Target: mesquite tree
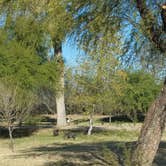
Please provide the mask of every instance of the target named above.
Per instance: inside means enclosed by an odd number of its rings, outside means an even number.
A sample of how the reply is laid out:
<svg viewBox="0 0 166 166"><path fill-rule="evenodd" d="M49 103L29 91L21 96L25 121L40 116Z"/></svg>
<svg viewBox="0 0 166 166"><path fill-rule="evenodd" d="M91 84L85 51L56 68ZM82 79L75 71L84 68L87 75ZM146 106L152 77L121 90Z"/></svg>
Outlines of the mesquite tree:
<svg viewBox="0 0 166 166"><path fill-rule="evenodd" d="M124 62L137 64L138 61L140 66L145 62L149 65L146 66L148 71L156 65L160 67L160 73L165 78L165 73L162 67L165 67L166 59L166 5L164 1L137 0L132 2L128 1L118 0L114 1L110 0L106 1L90 0L92 1L86 0L83 1L75 0L69 2L68 3L69 8L74 17L76 23L73 29L74 36L76 37L78 42L84 50L88 52L92 48L96 48L98 42L102 42L104 47L111 47L113 50L116 46L116 41L121 38L122 44L118 47L122 49L122 51L120 58L125 67ZM166 95L166 84L165 82L159 96L150 107L144 122L139 139L132 158L133 165L137 165L139 166L146 165L148 166L152 164L154 158L158 148L164 128L165 128L166 113ZM104 42L100 40L104 38Z"/></svg>

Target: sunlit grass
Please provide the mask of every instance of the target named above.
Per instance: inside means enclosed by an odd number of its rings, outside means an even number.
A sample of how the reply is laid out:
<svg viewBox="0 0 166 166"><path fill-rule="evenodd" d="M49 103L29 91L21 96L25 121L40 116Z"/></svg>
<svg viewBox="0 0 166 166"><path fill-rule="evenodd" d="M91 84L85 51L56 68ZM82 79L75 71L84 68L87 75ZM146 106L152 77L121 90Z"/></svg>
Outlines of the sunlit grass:
<svg viewBox="0 0 166 166"><path fill-rule="evenodd" d="M76 139L66 139L62 131L59 136L53 137L53 129L41 129L33 133L31 136L27 137L18 138L14 139L15 143L15 152L13 153L10 152L8 144L9 144L9 139L0 139L0 166L43 166L47 163L54 163L51 165L58 165L57 162L63 163L67 162L77 163L76 165L80 165L78 163L83 163L81 164L86 166L90 164L90 160L85 160L83 156L86 156L86 158L92 158L91 153L94 149L98 149L96 153L100 151L104 145L112 147L117 148L123 145L128 142L132 142L137 140L139 133L141 124L134 125L130 123L114 123L101 125L99 122L95 122L94 126L105 130L98 130L96 129L93 131L91 136L87 136L86 132L81 130L75 133L76 135ZM76 126L72 123L68 128L68 129L81 126L87 127L88 123L83 123ZM166 142L166 132L164 132L162 140ZM68 158L64 157L65 156L69 156ZM64 132L69 132L68 130ZM35 149L40 149L36 151ZM95 159L96 163L98 161Z"/></svg>
<svg viewBox="0 0 166 166"><path fill-rule="evenodd" d="M131 141L135 141L137 138L139 132L123 130L114 130L104 131L97 133L93 132L91 136L87 136L86 134L78 133L76 133L76 138L75 140L71 139L66 139L64 138L64 134L62 133L58 136L54 137L52 133L52 130L54 129L42 129L32 135L33 136L27 137L13 139L15 140L15 144L16 150L19 149L26 148L26 147L30 148L34 146L49 145L47 144L57 143L61 144L66 143L74 143L74 144L86 142L84 143L91 143L105 141L125 141L123 142ZM3 147L8 147L8 144L9 140L7 139L0 139L0 146Z"/></svg>

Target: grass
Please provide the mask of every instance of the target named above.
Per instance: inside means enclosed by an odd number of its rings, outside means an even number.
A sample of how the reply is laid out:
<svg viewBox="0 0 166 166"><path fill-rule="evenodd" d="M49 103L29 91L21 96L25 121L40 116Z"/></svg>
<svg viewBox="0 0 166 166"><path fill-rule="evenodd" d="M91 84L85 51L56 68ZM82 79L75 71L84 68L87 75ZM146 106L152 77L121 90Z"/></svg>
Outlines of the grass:
<svg viewBox="0 0 166 166"><path fill-rule="evenodd" d="M76 138L75 140L69 139L68 140L64 139L64 135L62 133L60 136L54 137L52 134L52 129L43 129L41 130L40 130L31 136L30 137L18 138L15 139L15 143L16 149L25 148L25 146L32 147L35 145L39 145L55 143L65 143L63 142L72 143L76 143L85 142L89 143L91 142L110 141L114 141L114 140L118 141L122 141L126 142L128 141L132 141L136 140L139 132L138 131L136 132L124 130L117 130L103 131L99 133L94 133L90 136L88 136L84 134L76 134ZM0 143L1 147L3 147L7 148L7 145L9 141L8 139L0 139Z"/></svg>
<svg viewBox="0 0 166 166"><path fill-rule="evenodd" d="M114 164L113 166L116 166L117 161L113 162L117 155L119 160L122 155L124 147L126 146L133 146L132 142L137 140L139 134L140 124L122 123L121 124L113 123L110 125L106 124L102 125L98 122L94 124L99 128L96 128L94 133L90 136L85 135L84 132L76 132L76 140L70 139L65 139L63 133L55 137L51 134L53 129L41 129L37 131L28 137L18 138L15 139L15 151L13 154L8 148L9 139L0 139L0 166L59 166L86 166L90 165L95 166L106 165L111 165L101 154L105 154L103 149L108 148L110 152L109 156L113 156L110 158ZM166 155L166 133L164 133L162 140L161 146L157 155L156 162L158 164L160 160L160 165L166 162L163 155ZM85 121L77 125L77 127L83 126L83 129L86 125ZM68 129L75 128L75 125L71 125ZM107 130L97 130L101 128ZM120 160L118 161L121 163L122 161Z"/></svg>

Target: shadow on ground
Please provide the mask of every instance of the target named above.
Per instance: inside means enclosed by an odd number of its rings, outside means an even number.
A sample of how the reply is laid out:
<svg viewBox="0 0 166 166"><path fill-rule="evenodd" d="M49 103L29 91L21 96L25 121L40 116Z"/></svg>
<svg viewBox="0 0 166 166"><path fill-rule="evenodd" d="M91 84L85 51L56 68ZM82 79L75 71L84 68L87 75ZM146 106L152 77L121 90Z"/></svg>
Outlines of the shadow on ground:
<svg viewBox="0 0 166 166"><path fill-rule="evenodd" d="M125 115L119 115L115 116L112 116L111 118L111 122L118 122L129 123L133 123L133 121L129 116ZM136 117L135 122L143 122L145 117L146 116L142 114L138 114ZM108 117L105 117L98 119L99 122L104 123L109 123L110 119L109 115Z"/></svg>
<svg viewBox="0 0 166 166"><path fill-rule="evenodd" d="M48 156L47 157L52 161L44 163L44 166L83 166L94 165L98 166L103 165L111 165L111 161L106 160L104 156L102 156L102 151L100 150L104 147L105 147L109 148L115 156L118 154L117 157L118 162L122 163L122 159L120 159L121 154L122 150L122 143L120 142L104 142L100 143L89 143L76 144L72 143L68 144L52 144L48 146L43 146L27 150L28 151L22 151L20 155L14 155L10 157L15 158L21 158L34 157L32 158ZM53 161L51 160L57 155L58 155L64 160ZM114 159L114 156L112 156L112 159ZM127 143L130 144L132 143Z"/></svg>
<svg viewBox="0 0 166 166"><path fill-rule="evenodd" d="M92 143L88 143L74 144L74 141L73 143L67 144L50 144L52 145L38 147L24 151L21 151L20 155L14 155L9 157L14 158L25 158L31 157L35 158L40 157L47 157L47 162L44 163L44 166L90 166L88 165L95 166L102 166L100 165L107 166L119 166L123 165L128 166L123 163L128 159L129 161L129 156L124 155L126 151L127 150L131 149L135 146L135 142L126 142L128 143L120 142L110 142ZM166 142L161 142L160 146L153 165L156 166L165 166L166 164ZM108 151L104 151L104 147L108 147L106 149L110 151L108 155ZM57 156L60 156L57 161ZM104 153L107 153L105 157Z"/></svg>
<svg viewBox="0 0 166 166"><path fill-rule="evenodd" d="M154 165L157 166L166 166L166 142L161 142L159 147L158 152L155 158Z"/></svg>
<svg viewBox="0 0 166 166"><path fill-rule="evenodd" d="M57 119L49 117L50 116L44 116L41 121L42 122L49 123L47 124L55 125L57 123Z"/></svg>
<svg viewBox="0 0 166 166"><path fill-rule="evenodd" d="M38 131L39 127L35 126L23 126L21 127L14 127L13 133L13 137L16 138L24 137L32 135L34 132ZM0 126L0 138L9 138L9 134L8 129L7 127Z"/></svg>

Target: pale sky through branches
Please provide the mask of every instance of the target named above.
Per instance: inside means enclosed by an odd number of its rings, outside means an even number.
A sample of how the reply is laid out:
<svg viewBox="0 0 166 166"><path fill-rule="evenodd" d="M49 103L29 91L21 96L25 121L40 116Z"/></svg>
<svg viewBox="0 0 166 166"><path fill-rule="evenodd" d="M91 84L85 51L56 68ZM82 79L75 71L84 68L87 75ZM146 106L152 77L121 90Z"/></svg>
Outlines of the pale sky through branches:
<svg viewBox="0 0 166 166"><path fill-rule="evenodd" d="M80 48L79 50L76 45L70 44L70 41L65 41L67 42L63 43L62 50L63 57L65 61L65 64L69 66L73 66L73 67L77 65L77 60L80 56L84 54L82 50L81 52Z"/></svg>

